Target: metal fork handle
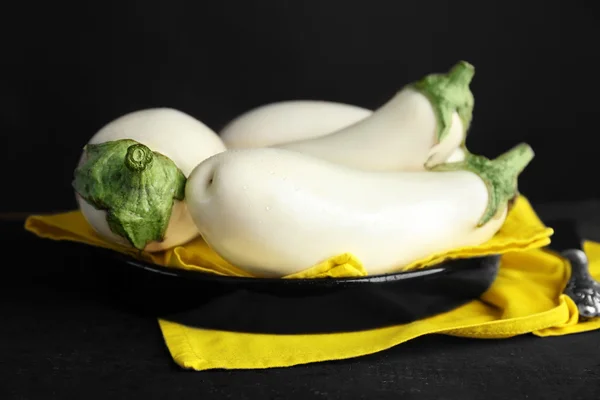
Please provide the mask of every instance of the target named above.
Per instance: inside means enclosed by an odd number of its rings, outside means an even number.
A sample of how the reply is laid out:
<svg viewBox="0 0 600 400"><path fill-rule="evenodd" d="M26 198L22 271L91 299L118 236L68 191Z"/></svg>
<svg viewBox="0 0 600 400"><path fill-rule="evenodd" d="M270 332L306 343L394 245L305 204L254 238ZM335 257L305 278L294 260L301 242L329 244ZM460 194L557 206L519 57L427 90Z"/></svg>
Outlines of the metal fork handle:
<svg viewBox="0 0 600 400"><path fill-rule="evenodd" d="M571 275L564 292L574 301L578 308L580 316L586 319L600 316L600 283L591 276L589 269L589 261L584 251L580 249L568 249L561 253L569 262L571 266Z"/></svg>

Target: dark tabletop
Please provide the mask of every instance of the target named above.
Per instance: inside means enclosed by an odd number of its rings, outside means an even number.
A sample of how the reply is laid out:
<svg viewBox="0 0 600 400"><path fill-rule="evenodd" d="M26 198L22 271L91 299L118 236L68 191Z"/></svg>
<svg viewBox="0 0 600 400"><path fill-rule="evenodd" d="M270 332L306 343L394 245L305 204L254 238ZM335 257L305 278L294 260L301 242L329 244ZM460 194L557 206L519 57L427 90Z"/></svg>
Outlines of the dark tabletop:
<svg viewBox="0 0 600 400"><path fill-rule="evenodd" d="M438 399L600 399L600 331L552 338L540 338L529 335L501 340L479 340L434 336L419 338L380 353L355 359L270 370L193 372L181 370L172 360L164 344L156 319L140 306L127 302L122 292L135 291L135 281L118 276L118 271L100 272L101 263L90 258L88 248L40 239L22 230L23 222L17 217L4 216L0 229L4 247L0 280L0 399L78 399L189 398L276 399L280 398L367 399L431 398ZM600 234L592 220L600 215L597 201L567 205L554 204L539 207L538 212L548 218L570 216L582 221L582 230L592 235Z"/></svg>

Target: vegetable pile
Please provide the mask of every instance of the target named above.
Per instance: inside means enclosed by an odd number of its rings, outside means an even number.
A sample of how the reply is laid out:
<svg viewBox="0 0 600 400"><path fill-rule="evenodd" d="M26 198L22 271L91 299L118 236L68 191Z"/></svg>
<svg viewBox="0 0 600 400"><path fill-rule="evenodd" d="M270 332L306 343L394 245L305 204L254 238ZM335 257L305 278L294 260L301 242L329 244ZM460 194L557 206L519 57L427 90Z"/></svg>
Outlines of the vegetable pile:
<svg viewBox="0 0 600 400"><path fill-rule="evenodd" d="M213 250L230 263L261 277L279 277L296 273L336 255L350 252L361 260L370 274L395 272L419 258L465 246L476 246L490 240L503 225L512 201L518 194L518 177L534 156L531 146L521 143L493 159L469 152L465 143L473 115L474 98L470 88L475 68L462 60L444 74L431 74L402 88L386 103L374 111L347 104L300 100L268 104L239 115L218 133L191 116L170 108L141 110L123 116L105 125L86 145L72 182L82 214L101 237L112 242L152 253L181 245L200 235Z"/></svg>

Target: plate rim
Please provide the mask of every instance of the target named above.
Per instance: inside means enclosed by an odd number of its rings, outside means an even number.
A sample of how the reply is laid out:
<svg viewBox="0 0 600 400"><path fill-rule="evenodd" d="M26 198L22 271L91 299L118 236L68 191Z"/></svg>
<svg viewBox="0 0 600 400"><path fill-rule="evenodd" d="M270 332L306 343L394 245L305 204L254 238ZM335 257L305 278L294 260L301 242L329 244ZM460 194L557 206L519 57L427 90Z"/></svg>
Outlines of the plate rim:
<svg viewBox="0 0 600 400"><path fill-rule="evenodd" d="M472 257L451 258L430 266L415 270L394 272L385 274L368 275L359 277L348 277L298 278L289 279L283 278L270 278L235 276L222 275L161 265L116 252L108 251L109 255L132 267L142 270L182 279L203 280L210 280L221 283L230 284L269 284L292 285L309 285L313 286L320 282L327 285L336 284L378 284L420 278L424 278L452 272L458 269L474 269L473 265L465 266L456 265L468 260L472 262L478 260L482 263L499 263L501 254L491 254Z"/></svg>

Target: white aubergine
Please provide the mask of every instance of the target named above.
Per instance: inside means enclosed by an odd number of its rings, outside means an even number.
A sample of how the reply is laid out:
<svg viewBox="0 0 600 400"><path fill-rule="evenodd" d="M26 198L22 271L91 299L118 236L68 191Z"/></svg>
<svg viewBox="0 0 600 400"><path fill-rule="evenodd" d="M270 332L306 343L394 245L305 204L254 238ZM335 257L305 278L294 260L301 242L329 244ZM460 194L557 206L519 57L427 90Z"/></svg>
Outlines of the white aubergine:
<svg viewBox="0 0 600 400"><path fill-rule="evenodd" d="M371 115L373 111L353 105L326 101L300 100L291 100L267 104L250 110L234 118L218 133L228 149L267 147L321 136L351 125Z"/></svg>
<svg viewBox="0 0 600 400"><path fill-rule="evenodd" d="M190 213L202 236L215 251L231 263L260 277L279 277L298 272L338 254L351 252L362 261L369 274L378 274L401 270L405 265L430 255L463 246L478 245L490 239L501 227L506 217L509 197L516 195L518 174L534 156L528 145L521 145L492 161L470 154L465 161L441 166L445 171L395 172L371 172L350 168L296 152L273 148L230 150L212 157L198 165L190 175L186 188L186 196Z"/></svg>
<svg viewBox="0 0 600 400"><path fill-rule="evenodd" d="M267 147L274 147L301 140L311 139L329 134L347 127L371 115L373 111L353 105L328 101L295 100L273 103L252 109L237 117L229 123L219 133L228 149L237 149ZM455 162L464 160L465 150L459 146L444 162Z"/></svg>
<svg viewBox="0 0 600 400"><path fill-rule="evenodd" d="M471 123L474 104L474 99L469 86L475 72L471 64L461 61L445 74L431 74L414 83L408 85L371 115L351 125L325 135L272 146L307 154L343 165L371 171L419 171L444 163L457 148L464 145L466 135Z"/></svg>
<svg viewBox="0 0 600 400"><path fill-rule="evenodd" d="M73 184L80 209L86 220L101 237L111 242L151 252L159 251L186 243L199 235L184 201L184 189L187 176L203 160L226 149L218 135L200 121L180 111L169 108L155 108L131 112L108 123L91 138L86 146L76 169Z"/></svg>

